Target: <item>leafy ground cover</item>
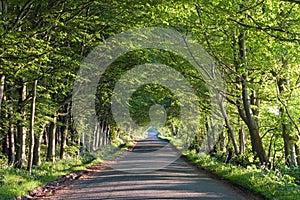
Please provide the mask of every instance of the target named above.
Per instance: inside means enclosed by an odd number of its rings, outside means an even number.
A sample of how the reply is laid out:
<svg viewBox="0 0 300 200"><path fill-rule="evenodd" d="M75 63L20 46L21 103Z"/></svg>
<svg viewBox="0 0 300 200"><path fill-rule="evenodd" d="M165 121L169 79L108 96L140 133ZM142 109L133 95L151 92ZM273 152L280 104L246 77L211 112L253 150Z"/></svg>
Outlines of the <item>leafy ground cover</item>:
<svg viewBox="0 0 300 200"><path fill-rule="evenodd" d="M256 194L264 196L268 199L277 200L291 200L300 199L300 185L298 185L299 181L299 168L294 168L278 170L272 170L257 168L255 165L246 167L237 166L232 164L225 164L215 158L209 156L196 153L196 151L187 151L184 155L193 163L199 165L209 171L219 175L223 177L236 184L240 185Z"/></svg>

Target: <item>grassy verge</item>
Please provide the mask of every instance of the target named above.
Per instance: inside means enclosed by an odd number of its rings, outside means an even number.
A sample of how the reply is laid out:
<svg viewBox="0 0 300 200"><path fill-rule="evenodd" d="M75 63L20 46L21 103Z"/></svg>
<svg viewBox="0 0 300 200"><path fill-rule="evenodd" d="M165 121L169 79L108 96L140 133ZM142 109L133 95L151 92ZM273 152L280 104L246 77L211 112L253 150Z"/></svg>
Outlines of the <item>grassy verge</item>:
<svg viewBox="0 0 300 200"><path fill-rule="evenodd" d="M295 184L297 181L295 177L290 175L287 172L286 174L279 171L265 170L257 169L256 166L250 166L246 168L230 164L225 164L221 162L214 158L204 155L203 156L198 154L194 151L189 151L184 154L190 161L205 168L206 169L223 177L229 180L234 183L242 186L248 189L254 193L264 196L268 199L277 200L291 200L300 199L300 185Z"/></svg>
<svg viewBox="0 0 300 200"><path fill-rule="evenodd" d="M0 200L8 199L12 199L17 196L21 196L26 195L28 191L32 190L37 187L45 184L52 181L65 174L71 173L76 170L80 170L84 169L90 165L94 163L101 161L99 160L90 160L85 157L78 157L74 158L70 158L58 161L54 163L46 162L41 166L37 167L32 170L32 174L30 174L24 169L16 169L10 166L4 167L0 169Z"/></svg>
<svg viewBox="0 0 300 200"><path fill-rule="evenodd" d="M36 167L32 170L32 174L30 174L24 169L16 169L10 166L2 167L0 169L0 200L14 199L15 197L19 197L25 195L30 191L36 188L36 187L44 185L59 178L59 177L77 170L82 170L87 168L87 167L100 162L114 158L120 154L125 150L131 147L135 143L131 142L127 142L122 148L117 148L111 147L111 149L105 149L101 151L96 152L96 154L81 157L81 156L72 157L57 161L56 163L44 162L40 167Z"/></svg>

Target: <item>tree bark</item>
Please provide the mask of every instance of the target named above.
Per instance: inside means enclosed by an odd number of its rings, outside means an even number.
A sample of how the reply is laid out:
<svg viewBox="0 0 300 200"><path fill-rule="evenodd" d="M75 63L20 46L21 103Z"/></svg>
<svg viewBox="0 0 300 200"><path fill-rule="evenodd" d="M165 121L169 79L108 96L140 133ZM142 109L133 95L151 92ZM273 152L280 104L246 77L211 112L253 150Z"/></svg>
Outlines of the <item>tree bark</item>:
<svg viewBox="0 0 300 200"><path fill-rule="evenodd" d="M18 104L19 110L18 108L20 116L21 114L22 119L19 119L17 122L17 135L16 148L16 152L15 167L17 168L21 168L25 167L26 157L26 138L27 130L24 124L26 118L25 115L26 114L25 109L23 106L23 104L26 99L26 92L27 88L25 83L23 83L21 89L20 87L19 92L20 96Z"/></svg>
<svg viewBox="0 0 300 200"><path fill-rule="evenodd" d="M33 160L34 142L35 142L34 129L34 125L35 119L34 121L35 116L35 112L36 98L37 80L34 81L32 96L31 103L31 109L30 126L29 144L28 162L27 169L31 175Z"/></svg>
<svg viewBox="0 0 300 200"><path fill-rule="evenodd" d="M9 147L8 140L8 135L7 134L2 136L4 137L0 139L2 139L1 144L2 142L1 146L2 146L1 152L5 155L8 155L8 145Z"/></svg>
<svg viewBox="0 0 300 200"><path fill-rule="evenodd" d="M242 125L239 130L239 134L240 150L240 154L243 154L245 152L246 148L246 140L244 128Z"/></svg>
<svg viewBox="0 0 300 200"><path fill-rule="evenodd" d="M2 12L2 18L5 22L6 18L6 15L8 7L8 1L6 0L1 0L0 3L1 8Z"/></svg>
<svg viewBox="0 0 300 200"><path fill-rule="evenodd" d="M295 145L295 149L296 157L296 161L299 168L300 166L300 149L298 145L296 143Z"/></svg>
<svg viewBox="0 0 300 200"><path fill-rule="evenodd" d="M8 164L10 165L14 163L15 163L15 145L14 136L15 138L14 133L14 127L12 122L11 121L9 126L10 126L8 130L9 131L8 134L9 143L8 156Z"/></svg>
<svg viewBox="0 0 300 200"><path fill-rule="evenodd" d="M67 146L67 140L66 140L68 132L68 128L67 125L63 125L62 127L61 134L60 153L60 159L63 159L65 156L65 150Z"/></svg>
<svg viewBox="0 0 300 200"><path fill-rule="evenodd" d="M33 164L31 165L36 166L40 166L42 162L41 161L41 154L40 156L41 149L41 145L44 129L45 128L43 128L41 133L37 135L36 133L35 137L34 140L35 140L34 144L33 159Z"/></svg>
<svg viewBox="0 0 300 200"><path fill-rule="evenodd" d="M99 141L100 147L104 146L104 140L105 126L105 122L102 120L101 124L101 128L100 132Z"/></svg>
<svg viewBox="0 0 300 200"><path fill-rule="evenodd" d="M289 166L293 165L293 163L291 153L291 145L290 136L288 132L288 128L287 127L288 125L283 122L281 125L282 127L282 135L284 143L284 148L285 162L287 166Z"/></svg>
<svg viewBox="0 0 300 200"><path fill-rule="evenodd" d="M284 106L280 106L279 111L280 116L281 120L282 136L284 143L284 148L285 162L287 166L291 166L296 164L296 160L294 159L293 158L293 148L294 144L292 144L292 142L290 134L291 127L291 123L289 122L285 119L286 115L288 115L286 110ZM280 99L280 96L284 93L285 89L288 85L288 83L287 79L283 78L278 78L277 80L276 78L277 94ZM283 57L282 62L283 62L282 66L284 69L287 65L287 59L286 61Z"/></svg>
<svg viewBox="0 0 300 200"><path fill-rule="evenodd" d="M55 162L55 151L56 143L55 139L56 131L56 117L54 117L52 122L50 124L48 135L48 142L47 157L47 161L54 162Z"/></svg>
<svg viewBox="0 0 300 200"><path fill-rule="evenodd" d="M251 141L251 145L253 150L256 154L260 160L261 164L267 164L269 163L269 159L267 156L263 146L262 141L259 134L259 128L257 123L252 113L252 111L249 100L249 90L246 85L248 83L244 82L243 81L242 88L242 94L243 104L244 110L240 110L240 114L247 126L250 134Z"/></svg>
<svg viewBox="0 0 300 200"><path fill-rule="evenodd" d="M223 99L219 99L221 98L219 95L218 99L218 103L222 114L225 121L225 122L229 136L229 138L230 138L234 148L234 152L236 155L240 154L239 149L235 136L234 131L230 123L226 110L224 106Z"/></svg>
<svg viewBox="0 0 300 200"><path fill-rule="evenodd" d="M98 149L99 145L99 124L100 123L96 122L94 132L94 143L93 141L94 145L93 143L93 149L96 150Z"/></svg>
<svg viewBox="0 0 300 200"><path fill-rule="evenodd" d="M5 79L5 75L0 75L0 107L1 109L1 105L4 95L4 91Z"/></svg>
<svg viewBox="0 0 300 200"><path fill-rule="evenodd" d="M61 122L62 124L60 132L61 132L61 136L60 149L60 159L64 159L65 149L67 145L67 141L68 127L69 122L68 117L70 117L66 114L67 115L61 116ZM67 113L68 111L68 105L65 105L64 112Z"/></svg>
<svg viewBox="0 0 300 200"><path fill-rule="evenodd" d="M240 60L241 65L237 66L237 70L238 68L242 67L244 71L241 77L242 93L242 102L243 108L240 107L240 104L238 104L239 113L241 117L246 124L248 128L250 135L251 139L251 143L253 151L255 152L259 159L261 164L267 164L269 163L269 159L267 156L263 146L262 141L259 134L259 127L253 114L253 111L251 107L250 100L249 90L247 81L248 77L247 75L246 60L246 52L245 35L244 33L240 33L238 40L239 52Z"/></svg>

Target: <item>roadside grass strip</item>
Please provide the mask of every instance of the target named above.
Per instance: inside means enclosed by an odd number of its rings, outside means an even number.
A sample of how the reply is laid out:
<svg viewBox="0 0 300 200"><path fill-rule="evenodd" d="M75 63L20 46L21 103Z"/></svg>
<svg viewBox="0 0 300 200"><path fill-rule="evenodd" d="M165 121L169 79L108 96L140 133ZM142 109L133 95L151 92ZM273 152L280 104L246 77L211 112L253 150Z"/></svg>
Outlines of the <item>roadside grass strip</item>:
<svg viewBox="0 0 300 200"><path fill-rule="evenodd" d="M220 161L215 158L205 155L199 154L194 151L188 151L184 154L188 159L189 161L204 168L205 169L226 179L230 181L235 184L239 185L247 189L255 194L261 195L268 199L277 200L293 200L300 199L299 171L299 168L295 169L275 170L262 169L258 168L254 165L246 167L237 166L232 164L226 164Z"/></svg>

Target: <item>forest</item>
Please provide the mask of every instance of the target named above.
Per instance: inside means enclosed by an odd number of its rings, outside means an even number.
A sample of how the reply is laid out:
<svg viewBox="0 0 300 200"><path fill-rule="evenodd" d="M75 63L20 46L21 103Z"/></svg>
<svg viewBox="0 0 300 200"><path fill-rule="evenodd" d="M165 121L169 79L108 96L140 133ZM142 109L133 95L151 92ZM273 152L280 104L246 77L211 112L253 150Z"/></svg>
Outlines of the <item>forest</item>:
<svg viewBox="0 0 300 200"><path fill-rule="evenodd" d="M119 149L136 139L131 127L125 130L121 129L113 114L111 103L115 87L124 74L138 66L151 63L167 65L182 75L193 88L194 94L185 93L181 95L198 101L197 128L192 127L192 137L182 139L189 144L184 153L189 159L269 199L298 199L300 192L300 61L300 0L182 0L178 1L146 0L74 0L70 1L54 0L45 1L29 0L0 0L0 181L0 199L7 199L22 195L31 190L81 166L85 166L107 151L114 151L110 146ZM148 27L158 27L162 29L173 30L193 40L193 44L199 44L213 61L216 72L222 80L223 88L218 88L204 77L184 56L159 48L139 48L126 52L114 60L98 80L94 96L90 97L96 109L96 118L91 131L79 127L74 116L74 96L76 92L76 80L87 81L77 72L85 68L82 64L95 47L126 31L142 30ZM148 110L159 104L164 107L166 121L161 137L168 138L180 147L181 143L176 140L186 127L183 123L180 110L182 103L170 88L154 83L147 83L138 88L130 97L129 106L130 115L138 126L149 126L152 120ZM205 146L206 157L201 156L204 142ZM138 33L141 38L147 38L147 34ZM55 174L58 168L63 168L60 174ZM213 135L213 141L209 141L209 134ZM141 72L140 77L148 74ZM160 72L167 77L168 73ZM218 108L213 113L213 107ZM221 125L216 118L221 119Z"/></svg>

